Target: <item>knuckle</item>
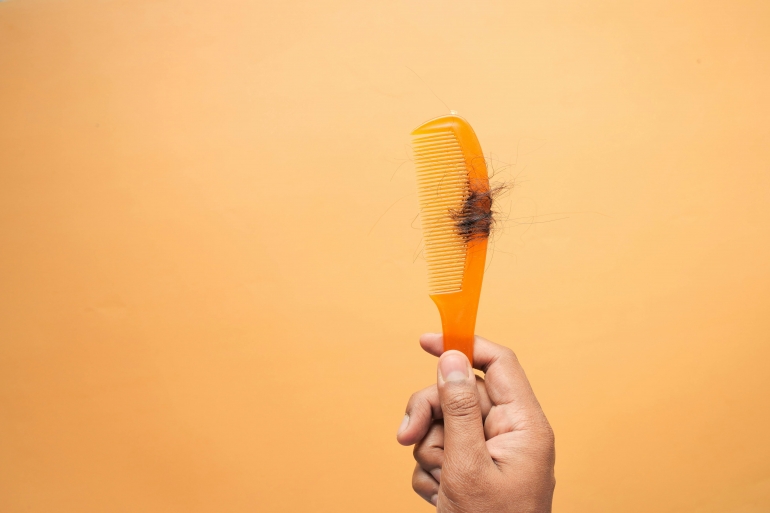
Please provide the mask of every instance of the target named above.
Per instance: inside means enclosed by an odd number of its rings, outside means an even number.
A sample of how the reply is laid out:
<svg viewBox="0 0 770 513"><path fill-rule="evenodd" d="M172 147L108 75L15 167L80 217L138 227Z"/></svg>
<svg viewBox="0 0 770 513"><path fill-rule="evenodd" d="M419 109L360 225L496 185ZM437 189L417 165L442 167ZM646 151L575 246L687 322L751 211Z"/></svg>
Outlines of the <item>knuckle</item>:
<svg viewBox="0 0 770 513"><path fill-rule="evenodd" d="M464 389L465 390L455 391L449 399L443 404L444 416L463 417L470 416L476 414L479 409L479 403L476 391Z"/></svg>
<svg viewBox="0 0 770 513"><path fill-rule="evenodd" d="M419 444L413 451L413 457L418 464L424 468L441 466L443 458L443 451L440 449L429 445Z"/></svg>
<svg viewBox="0 0 770 513"><path fill-rule="evenodd" d="M412 487L413 491L419 494L421 490L419 478L415 475L413 475L412 480Z"/></svg>
<svg viewBox="0 0 770 513"><path fill-rule="evenodd" d="M502 361L509 362L515 364L519 364L518 358L514 351L510 348L506 347L503 347L500 357Z"/></svg>
<svg viewBox="0 0 770 513"><path fill-rule="evenodd" d="M438 395L434 384L432 390L431 387L413 393L410 397L407 403L406 410L407 414L430 415L433 413L433 407L431 399L431 395Z"/></svg>
<svg viewBox="0 0 770 513"><path fill-rule="evenodd" d="M555 437L552 430L550 432L547 436L547 450L548 460L551 465L555 464L556 454L555 441Z"/></svg>
<svg viewBox="0 0 770 513"><path fill-rule="evenodd" d="M412 487L415 492L420 493L423 487L423 482L421 478L420 470L420 466L416 466L414 471L412 475Z"/></svg>
<svg viewBox="0 0 770 513"><path fill-rule="evenodd" d="M422 418L425 414L426 410L425 406L419 397L412 397L408 403L405 411L407 415L411 418Z"/></svg>
<svg viewBox="0 0 770 513"><path fill-rule="evenodd" d="M407 411L413 409L415 404L419 401L419 392L414 392L410 397L407 404Z"/></svg>
<svg viewBox="0 0 770 513"><path fill-rule="evenodd" d="M534 415L527 420L527 430L531 433L531 437L533 448L540 450L544 448L553 448L555 445L555 435L553 430L548 421L541 415Z"/></svg>
<svg viewBox="0 0 770 513"><path fill-rule="evenodd" d="M418 443L414 447L413 452L413 456L415 460L419 463L424 459L425 454L425 450L423 445Z"/></svg>
<svg viewBox="0 0 770 513"><path fill-rule="evenodd" d="M418 466L416 466L412 476L412 490L423 498L427 500L432 494L436 493L438 486L426 472Z"/></svg>
<svg viewBox="0 0 770 513"><path fill-rule="evenodd" d="M551 445L555 445L555 434L550 424L546 423L544 436L545 436L546 441Z"/></svg>
<svg viewBox="0 0 770 513"><path fill-rule="evenodd" d="M553 466L555 462L555 437L552 428L546 423L533 432L530 447L532 457L540 461L545 465L549 467Z"/></svg>
<svg viewBox="0 0 770 513"><path fill-rule="evenodd" d="M539 437L542 442L546 445L550 447L555 447L555 435L553 430L549 422L544 419L542 425L540 429Z"/></svg>

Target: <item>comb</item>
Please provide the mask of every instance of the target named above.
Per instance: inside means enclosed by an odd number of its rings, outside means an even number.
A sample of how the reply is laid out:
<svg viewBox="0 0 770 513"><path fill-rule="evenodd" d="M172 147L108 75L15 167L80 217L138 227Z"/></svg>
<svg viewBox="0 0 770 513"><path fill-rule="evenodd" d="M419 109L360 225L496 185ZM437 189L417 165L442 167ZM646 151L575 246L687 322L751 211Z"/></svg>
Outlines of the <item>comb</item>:
<svg viewBox="0 0 770 513"><path fill-rule="evenodd" d="M472 363L475 325L485 264L488 238L491 221L491 197L486 163L477 137L467 121L453 113L424 123L411 133L416 168L421 220L424 242L424 253L427 264L429 295L438 308L441 318L445 351L454 349L463 352Z"/></svg>

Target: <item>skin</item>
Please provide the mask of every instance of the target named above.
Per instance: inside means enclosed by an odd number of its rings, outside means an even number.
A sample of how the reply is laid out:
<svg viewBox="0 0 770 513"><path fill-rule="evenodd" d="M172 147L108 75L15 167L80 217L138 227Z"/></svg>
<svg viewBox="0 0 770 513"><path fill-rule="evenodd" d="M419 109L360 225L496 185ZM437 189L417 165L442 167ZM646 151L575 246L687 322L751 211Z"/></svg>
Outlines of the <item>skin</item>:
<svg viewBox="0 0 770 513"><path fill-rule="evenodd" d="M465 355L457 351L444 352L441 334L424 334L419 342L426 352L439 357L437 383L412 395L406 407L406 413L397 435L398 442L405 446L414 445L414 457L417 463L412 480L414 491L436 507L438 513L551 513L555 480L554 473L555 453L553 432L513 351L479 337L475 338L474 367L485 373L483 378L475 375Z"/></svg>

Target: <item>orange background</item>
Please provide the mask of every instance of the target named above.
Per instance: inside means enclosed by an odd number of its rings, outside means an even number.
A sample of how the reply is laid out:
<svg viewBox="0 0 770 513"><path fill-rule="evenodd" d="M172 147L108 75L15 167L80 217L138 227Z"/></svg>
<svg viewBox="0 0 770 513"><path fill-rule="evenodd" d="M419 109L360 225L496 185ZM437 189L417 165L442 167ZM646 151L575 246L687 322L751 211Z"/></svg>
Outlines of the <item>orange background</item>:
<svg viewBox="0 0 770 513"><path fill-rule="evenodd" d="M429 89L472 122L502 181L516 184L499 205L507 219L498 228L481 302L477 332L517 350L557 435L557 512L703 512L757 513L770 511L770 165L770 3L763 1L517 1L495 2L92 0L11 0L0 3L0 506L2 512L356 512L431 511L410 489L411 453L393 440L407 397L435 379L435 359L419 352L417 335L439 327L439 317L427 295L414 178L407 145L411 128L447 110Z"/></svg>

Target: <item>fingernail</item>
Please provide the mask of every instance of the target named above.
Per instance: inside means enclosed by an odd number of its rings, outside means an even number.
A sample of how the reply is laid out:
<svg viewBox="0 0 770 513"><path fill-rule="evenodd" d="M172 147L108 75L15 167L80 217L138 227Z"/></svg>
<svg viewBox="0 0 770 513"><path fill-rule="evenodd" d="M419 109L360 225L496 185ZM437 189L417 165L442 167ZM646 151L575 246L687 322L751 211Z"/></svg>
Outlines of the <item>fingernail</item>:
<svg viewBox="0 0 770 513"><path fill-rule="evenodd" d="M439 368L444 381L449 382L454 382L467 380L469 375L469 362L463 353L453 351L441 357Z"/></svg>
<svg viewBox="0 0 770 513"><path fill-rule="evenodd" d="M430 471L431 475L433 476L436 481L440 483L441 473L441 469L439 468L437 468Z"/></svg>
<svg viewBox="0 0 770 513"><path fill-rule="evenodd" d="M401 434L407 427L409 423L409 415L405 414L399 427L397 434L397 436Z"/></svg>
<svg viewBox="0 0 770 513"><path fill-rule="evenodd" d="M436 494L435 494L431 497L430 502L435 506L437 506L438 499L438 495Z"/></svg>

